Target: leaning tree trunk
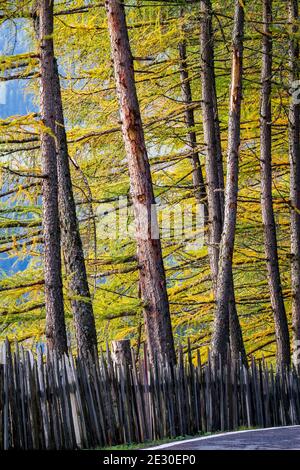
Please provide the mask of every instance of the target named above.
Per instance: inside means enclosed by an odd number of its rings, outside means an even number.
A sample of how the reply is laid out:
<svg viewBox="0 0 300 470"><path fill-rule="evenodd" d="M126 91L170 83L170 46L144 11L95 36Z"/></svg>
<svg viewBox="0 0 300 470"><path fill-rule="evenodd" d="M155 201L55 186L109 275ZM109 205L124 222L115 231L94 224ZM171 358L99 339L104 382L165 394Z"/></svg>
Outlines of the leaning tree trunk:
<svg viewBox="0 0 300 470"><path fill-rule="evenodd" d="M68 146L65 129L59 76L57 66L56 60L53 56L55 67L53 94L56 112L56 127L55 127L57 151L58 187L58 196L62 247L65 267L69 282L70 295L76 297L71 302L75 328L78 353L81 357L87 358L89 354L92 356L97 352L97 337L93 310L87 276L83 250L76 212L69 162Z"/></svg>
<svg viewBox="0 0 300 470"><path fill-rule="evenodd" d="M57 161L55 143L55 104L53 99L52 90L54 81L53 44L52 38L53 30L53 3L48 0L40 0L37 13L39 18L35 25L39 29L40 47L40 96L41 118L45 128L41 133L42 170L44 175L42 190L43 206L44 263L45 283L46 327L46 335L49 348L61 354L67 351L67 342L65 324L61 269L60 233L58 207L58 194Z"/></svg>
<svg viewBox="0 0 300 470"><path fill-rule="evenodd" d="M141 295L144 306L144 316L148 343L152 359L155 354L166 357L170 362L176 362L172 331L161 246L159 235L152 232L157 232L157 219L150 167L145 142L139 105L137 97L134 75L133 60L129 40L123 2L119 0L107 0L105 3L107 14L116 84L119 101L123 136L128 162L131 193L134 211L136 227L137 255L139 267L139 283Z"/></svg>
<svg viewBox="0 0 300 470"><path fill-rule="evenodd" d="M294 360L296 365L300 359L298 357L300 345L300 106L299 101L292 95L289 111L289 147L290 169L290 189L291 211L291 274L292 308L293 342ZM289 0L288 4L289 10L290 35L289 54L290 80L293 91L293 86L299 87L299 41L296 36L300 30L297 24L299 12L298 5L298 0Z"/></svg>
<svg viewBox="0 0 300 470"><path fill-rule="evenodd" d="M203 118L204 138L207 148L206 171L208 191L208 198L210 245L209 249L211 270L213 276L215 296L217 291L217 280L219 264L219 249L223 225L224 215L224 179L222 158L221 139L218 115L216 88L214 66L214 56L212 22L212 9L210 0L201 0L201 54L202 104ZM232 355L234 359L238 359L240 354L244 363L247 362L241 329L236 309L234 291L232 268L230 268L229 296L227 306L228 306L230 341ZM227 340L229 343L229 336Z"/></svg>
<svg viewBox="0 0 300 470"><path fill-rule="evenodd" d="M234 246L237 211L238 181L239 161L240 133L240 119L242 95L242 70L243 48L244 18L244 4L238 0L235 0L235 6L234 23L232 45L233 50L232 55L232 68L228 138L227 176L226 181L224 220L222 236L220 246L219 267L217 280L216 297L216 307L213 336L212 337L212 354L214 359L218 359L219 355L225 360L226 358L227 346L229 338L229 312L228 305L230 298L230 293L232 286L232 262Z"/></svg>
<svg viewBox="0 0 300 470"><path fill-rule="evenodd" d="M280 368L290 363L290 354L289 333L282 291L279 268L277 247L276 226L273 209L272 190L272 128L271 90L272 70L272 33L271 29L272 19L272 0L263 0L263 19L264 23L263 28L262 65L261 81L262 85L261 96L260 140L261 156L260 160L261 172L261 196L262 218L264 233L264 242L267 267L268 282L272 307L274 316L277 350L277 366Z"/></svg>

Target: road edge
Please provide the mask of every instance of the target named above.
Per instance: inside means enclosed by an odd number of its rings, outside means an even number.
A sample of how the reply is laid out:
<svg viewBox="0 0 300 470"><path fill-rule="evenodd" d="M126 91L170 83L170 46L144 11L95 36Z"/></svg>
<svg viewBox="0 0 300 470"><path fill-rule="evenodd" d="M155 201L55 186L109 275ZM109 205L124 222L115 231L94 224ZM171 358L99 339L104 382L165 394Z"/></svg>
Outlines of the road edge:
<svg viewBox="0 0 300 470"><path fill-rule="evenodd" d="M237 431L223 432L219 434L214 434L207 436L200 437L194 438L178 441L174 441L170 443L164 444L157 446L145 448L140 450L153 450L166 449L170 447L173 447L177 445L191 443L189 442L194 442L216 438L227 436L240 434L245 433L249 433L261 431L266 431L279 429L292 428L300 428L300 425L289 425L285 426L273 427L253 429Z"/></svg>

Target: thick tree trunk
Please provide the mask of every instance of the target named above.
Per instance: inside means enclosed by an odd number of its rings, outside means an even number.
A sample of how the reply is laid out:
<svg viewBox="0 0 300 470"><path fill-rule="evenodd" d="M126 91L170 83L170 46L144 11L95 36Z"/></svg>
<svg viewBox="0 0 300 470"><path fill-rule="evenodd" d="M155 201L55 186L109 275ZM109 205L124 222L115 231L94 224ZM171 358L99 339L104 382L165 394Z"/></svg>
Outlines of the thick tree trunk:
<svg viewBox="0 0 300 470"><path fill-rule="evenodd" d="M55 105L52 94L55 78L53 58L53 43L52 39L53 29L53 3L48 0L40 0L38 12L39 20L36 24L39 29L40 47L40 70L41 74L40 87L40 96L41 118L47 129L41 133L42 170L45 177L42 188L43 206L44 263L45 283L46 327L46 335L49 348L56 351L60 354L67 352L67 342L64 315L64 309L62 285L61 267L60 232L59 223L58 200L57 160L54 135L55 131Z"/></svg>
<svg viewBox="0 0 300 470"><path fill-rule="evenodd" d="M270 296L274 316L277 350L277 366L280 368L290 363L290 350L288 326L282 292L278 259L276 231L276 227L273 209L272 190L272 132L271 128L272 124L271 95L272 63L272 33L270 28L272 23L272 0L263 0L263 19L264 23L263 30L262 65L261 84L262 82L261 99L260 140L261 150L261 157L260 161L261 169L261 196L262 218L264 230L264 240Z"/></svg>
<svg viewBox="0 0 300 470"><path fill-rule="evenodd" d="M296 364L297 360L297 355L300 349L300 104L292 95L289 112L289 147L290 169L290 189L291 211L291 279L292 301L293 348ZM291 85L299 86L299 41L296 36L300 30L297 24L299 12L298 5L298 0L289 0L288 4L289 10L290 36L289 55L290 79Z"/></svg>
<svg viewBox="0 0 300 470"><path fill-rule="evenodd" d="M235 235L237 208L238 184L239 157L240 135L240 118L242 94L242 68L243 46L244 18L244 8L239 0L236 0L235 7L233 36L232 73L231 82L229 124L228 135L228 148L227 171L225 198L224 220L222 236L220 246L219 268L217 280L216 299L216 309L213 336L212 337L212 355L216 360L219 355L225 360L226 358L227 346L229 338L229 312L228 305L230 298L230 294L232 287L232 263Z"/></svg>
<svg viewBox="0 0 300 470"><path fill-rule="evenodd" d="M150 168L145 142L134 77L133 60L130 47L123 2L119 0L106 0L105 5L107 13L117 92L119 97L123 136L128 162L131 192L136 226L137 255L139 267L140 278L139 282L141 295L144 305L144 315L148 345L152 359L155 354L161 356L166 356L169 361L176 362L166 285L161 246L159 236L154 237L151 228L157 231L157 220Z"/></svg>
<svg viewBox="0 0 300 470"><path fill-rule="evenodd" d="M65 129L60 84L57 66L55 58L53 56L55 70L53 96L55 104L56 116L56 124L55 128L57 151L58 187L58 196L62 248L66 273L69 279L69 284L70 294L76 298L71 301L75 327L77 346L79 355L87 358L89 354L92 356L97 352L97 337L90 293L85 264L83 248L77 218L69 162L68 146Z"/></svg>
<svg viewBox="0 0 300 470"><path fill-rule="evenodd" d="M187 62L186 42L185 40L179 43L178 47L180 63L180 69L181 91L182 99L185 105L185 124L187 128L187 143L191 153L191 160L193 171L193 184L195 196L198 204L204 204L204 211L205 221L207 221L208 215L205 184L204 181L201 164L197 147L197 141L195 127L194 111L192 107L193 102L192 97L191 85L190 83Z"/></svg>
<svg viewBox="0 0 300 470"><path fill-rule="evenodd" d="M215 296L217 289L217 282L219 258L219 248L223 226L224 214L224 179L221 142L221 136L219 123L214 66L214 56L212 22L212 9L210 0L201 0L201 13L202 17L201 24L202 92L202 100L204 138L207 148L206 172L209 198L208 196L208 201L210 228L211 237L209 241L210 245L209 249L211 269L213 275ZM230 341L232 355L234 359L238 359L240 354L244 363L247 362L241 329L236 309L234 293L233 277L231 268L228 302Z"/></svg>

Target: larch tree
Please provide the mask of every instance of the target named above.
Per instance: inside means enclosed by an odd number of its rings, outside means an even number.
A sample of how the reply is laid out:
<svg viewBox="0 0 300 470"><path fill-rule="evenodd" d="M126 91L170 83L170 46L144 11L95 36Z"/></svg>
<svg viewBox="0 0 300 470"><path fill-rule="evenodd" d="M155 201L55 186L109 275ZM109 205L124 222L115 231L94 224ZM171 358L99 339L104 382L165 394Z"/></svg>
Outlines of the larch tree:
<svg viewBox="0 0 300 470"><path fill-rule="evenodd" d="M68 147L65 128L59 77L56 61L54 57L55 71L53 95L56 109L56 123L55 130L57 150L58 192L59 212L61 232L61 241L65 268L68 278L75 329L77 348L80 356L86 358L90 355L92 356L97 353L97 337L91 297L88 282L83 249L78 223L72 185L69 161Z"/></svg>
<svg viewBox="0 0 300 470"><path fill-rule="evenodd" d="M272 105L271 101L272 81L272 0L263 0L263 26L262 49L261 95L260 114L260 141L261 191L261 199L262 219L264 231L264 244L266 260L268 281L271 303L274 316L276 341L277 347L277 367L279 368L290 365L290 346L288 326L282 290L279 267L276 228L273 206L272 187Z"/></svg>
<svg viewBox="0 0 300 470"><path fill-rule="evenodd" d="M144 311L144 315L147 339L151 357L156 355L160 357L165 356L171 363L176 361L171 323L161 245L158 230L158 226L150 167L145 141L139 104L136 89L133 62L127 27L123 0L106 0L105 5L107 13L108 23L111 45L111 51L114 68L117 93L119 100L123 139L127 156L130 182L130 189L134 212L136 228L137 258L139 269L139 285Z"/></svg>
<svg viewBox="0 0 300 470"><path fill-rule="evenodd" d="M208 213L207 207L206 192L201 163L200 161L197 142L197 138L195 130L195 121L191 86L188 69L187 48L186 40L185 38L178 44L179 58L180 72L181 90L182 100L185 106L185 110L184 117L187 130L187 145L191 154L190 158L193 170L192 174L195 197L198 204L204 204L204 213L205 221L207 221Z"/></svg>
<svg viewBox="0 0 300 470"><path fill-rule="evenodd" d="M228 147L226 181L225 196L224 218L222 234L220 245L216 290L216 307L211 348L214 359L218 359L219 356L225 360L229 341L229 328L230 323L228 306L232 289L232 264L236 226L238 189L239 158L240 146L240 124L242 93L243 53L244 21L244 3L235 0L235 8L232 41L232 56L230 101L228 133Z"/></svg>
<svg viewBox="0 0 300 470"><path fill-rule="evenodd" d="M119 198L129 194L129 182L113 75L105 9L97 4L80 2L66 6L61 2L54 2L55 33L54 38L60 72L69 152L74 162L72 180L88 276L94 281L93 308L97 322L98 341L105 347L106 340L130 337L137 348L144 338L141 315L143 308L138 284L139 270L134 237L128 235L112 239L110 233L103 239L103 228L118 219ZM43 263L44 239L42 235L42 185L40 139L41 124L34 102L40 76L39 55L31 47L28 7L31 2L21 0L0 11L8 45L0 60L2 99L6 92L6 102L1 101L0 144L2 187L0 198L0 241L1 265L5 272L0 281L0 337L40 340L45 331L45 305ZM162 216L180 205L196 207L191 157L194 153L188 142L190 130L194 130L205 183L206 175L204 157L207 149L203 134L201 77L199 71L199 29L204 15L199 13L200 0L193 2L139 2L125 2L140 108L151 166L152 182ZM247 2L246 6L243 99L241 119L243 142L239 175L238 209L232 270L234 274L234 294L248 354L272 360L276 352L276 340L266 265L261 207L261 180L259 136L261 56L262 23L260 19L262 2ZM296 201L297 160L292 153L297 146L296 102L288 100L287 88L292 88L293 99L298 98L297 79L297 14L286 8L293 3L273 0L273 33L274 65L272 73L272 193L277 235L281 285L288 319L293 316L294 326L297 317L292 311L292 304L296 305L297 284L290 273L295 265L298 237L293 228L298 212ZM208 245L195 247L172 234L161 238L168 289L169 304L174 332L184 343L189 336L194 347L208 343L211 337L216 295L213 288ZM213 91L210 96L215 129L215 159L218 167L217 194L224 196L224 176L219 175L227 146L229 89L230 81L232 22L234 2L215 1L208 30ZM70 329L74 335L70 301L89 297L73 295L65 303ZM192 97L191 106L187 106L182 91L182 82L189 84ZM178 44L186 38L186 65L179 57ZM193 110L194 126L187 127L186 109ZM233 317L229 311L229 332L232 357L234 336L230 322ZM187 81L178 74L182 61L188 75ZM63 278L66 294L70 278L65 268ZM22 33L14 44L15 25ZM224 204L221 200L221 220L223 230ZM202 361L207 359L206 348L201 348Z"/></svg>
<svg viewBox="0 0 300 470"><path fill-rule="evenodd" d="M42 191L43 207L44 266L45 286L46 324L46 335L48 347L60 354L67 352L67 341L64 314L64 307L61 268L61 257L60 234L58 206L58 191L57 158L55 140L55 127L56 111L53 96L53 87L55 83L55 71L53 57L53 2L48 0L40 0L37 6L38 19L35 24L39 34L40 74L40 106L43 128L41 134L41 148L43 179Z"/></svg>
<svg viewBox="0 0 300 470"><path fill-rule="evenodd" d="M219 123L214 66L214 52L212 22L212 6L210 0L201 0L201 31L200 35L201 51L202 106L204 138L207 152L206 161L206 173L208 200L209 224L209 249L210 263L213 279L214 291L216 296L218 286L219 252L224 220L224 179L223 170L220 127ZM235 301L232 269L232 265L229 269L229 283L227 287L229 291L227 306L228 311L225 315L229 317L229 332L232 355L236 359L241 355L244 362L247 362L240 324L237 313Z"/></svg>
<svg viewBox="0 0 300 470"><path fill-rule="evenodd" d="M297 361L297 354L299 354L300 340L300 107L299 98L293 94L299 86L299 40L297 36L299 32L299 27L297 24L299 13L298 0L288 0L288 18L290 30L289 33L289 65L290 73L291 101L289 111L289 148L290 170L290 191L291 213L291 279L292 301L292 318L293 340L293 352L295 356L294 360Z"/></svg>
<svg viewBox="0 0 300 470"><path fill-rule="evenodd" d="M59 73L54 52L53 34L53 2L47 1L45 2L36 2L34 10L35 27L37 36L41 39L38 29L43 8L48 9L48 16L52 16L52 32L47 39L49 43L49 51L47 57L48 63L52 62L51 67L51 79L47 91L48 95L51 99L55 114L52 142L54 141L56 150L58 196L58 202L61 242L65 268L68 279L75 330L78 353L81 357L88 358L88 354L93 355L97 352L97 337L91 299L88 282L81 238L78 224L70 170L67 138L65 128Z"/></svg>
<svg viewBox="0 0 300 470"><path fill-rule="evenodd" d="M212 78L213 57L211 29L211 9L210 0L201 0L201 30L200 34L201 52L201 71L202 93L202 111L204 140L206 147L206 159L205 163L206 169L206 181L208 205L209 221L208 225L209 229L209 252L211 271L214 287L216 290L216 284L218 271L219 251L219 247L222 231L222 214L221 203L219 193L219 184L217 154L217 147L214 108Z"/></svg>

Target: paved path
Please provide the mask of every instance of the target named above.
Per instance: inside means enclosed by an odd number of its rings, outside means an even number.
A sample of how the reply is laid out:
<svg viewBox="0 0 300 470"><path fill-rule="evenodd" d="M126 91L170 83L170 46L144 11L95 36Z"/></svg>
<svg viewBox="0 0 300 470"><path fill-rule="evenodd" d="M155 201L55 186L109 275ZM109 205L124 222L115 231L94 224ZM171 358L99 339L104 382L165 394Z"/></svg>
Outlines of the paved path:
<svg viewBox="0 0 300 470"><path fill-rule="evenodd" d="M183 441L163 445L151 448L153 449L179 450L262 450L300 450L300 426L290 426L288 427L272 428L246 431L232 432L226 433Z"/></svg>

